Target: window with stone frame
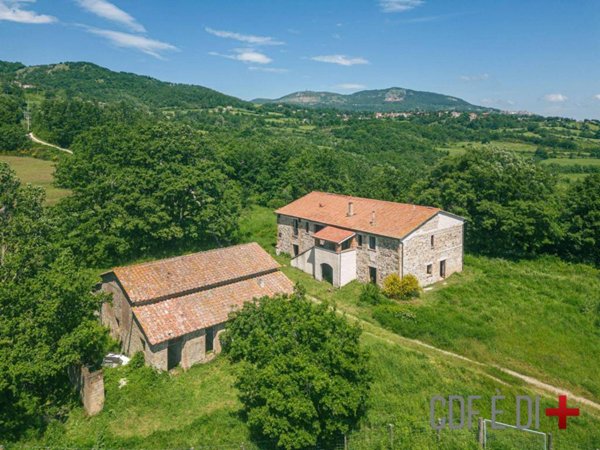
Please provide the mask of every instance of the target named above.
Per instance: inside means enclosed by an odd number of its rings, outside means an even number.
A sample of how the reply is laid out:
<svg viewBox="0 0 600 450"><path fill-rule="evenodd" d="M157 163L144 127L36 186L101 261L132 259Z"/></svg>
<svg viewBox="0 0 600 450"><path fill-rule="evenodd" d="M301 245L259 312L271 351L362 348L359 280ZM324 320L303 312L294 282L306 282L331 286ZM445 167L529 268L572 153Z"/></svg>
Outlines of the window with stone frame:
<svg viewBox="0 0 600 450"><path fill-rule="evenodd" d="M293 224L293 234L294 236L298 236L299 227L298 220L296 219L294 219Z"/></svg>
<svg viewBox="0 0 600 450"><path fill-rule="evenodd" d="M369 236L369 244L368 242L369 249L374 250L376 249L376 243L377 241L375 236Z"/></svg>
<svg viewBox="0 0 600 450"><path fill-rule="evenodd" d="M432 235L431 234L430 241L431 248L434 248L435 242L435 237L436 236Z"/></svg>
<svg viewBox="0 0 600 450"><path fill-rule="evenodd" d="M428 264L427 267L427 274L430 275L432 274L432 264Z"/></svg>
<svg viewBox="0 0 600 450"><path fill-rule="evenodd" d="M348 239L342 243L341 246L341 250L345 250L350 249L351 245L351 239Z"/></svg>
<svg viewBox="0 0 600 450"><path fill-rule="evenodd" d="M306 221L305 224L305 232L308 233L309 233L310 229L310 225L308 221Z"/></svg>
<svg viewBox="0 0 600 450"><path fill-rule="evenodd" d="M358 247L362 247L363 245L363 236L360 234L358 234L357 237L357 245Z"/></svg>

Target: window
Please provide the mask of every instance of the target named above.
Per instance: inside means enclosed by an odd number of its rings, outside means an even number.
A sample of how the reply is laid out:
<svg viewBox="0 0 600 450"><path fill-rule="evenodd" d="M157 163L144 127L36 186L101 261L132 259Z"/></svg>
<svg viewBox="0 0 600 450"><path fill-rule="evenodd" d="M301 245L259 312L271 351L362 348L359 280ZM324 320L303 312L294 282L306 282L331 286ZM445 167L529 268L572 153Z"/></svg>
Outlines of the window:
<svg viewBox="0 0 600 450"><path fill-rule="evenodd" d="M431 235L430 240L431 248L434 248L435 240L435 239L434 235Z"/></svg>
<svg viewBox="0 0 600 450"><path fill-rule="evenodd" d="M369 281L372 283L377 283L377 269L374 267L369 267Z"/></svg>
<svg viewBox="0 0 600 450"><path fill-rule="evenodd" d="M305 222L305 229L306 233L309 233L310 229L309 222L307 222L309 221Z"/></svg>
<svg viewBox="0 0 600 450"><path fill-rule="evenodd" d="M358 247L362 247L363 245L363 236L359 234L357 236L357 243Z"/></svg>
<svg viewBox="0 0 600 450"><path fill-rule="evenodd" d="M342 243L341 246L341 250L346 250L350 248L351 246L351 239L348 239Z"/></svg>
<svg viewBox="0 0 600 450"><path fill-rule="evenodd" d="M214 327L210 327L205 329L205 351L206 353L211 352L213 351L214 333Z"/></svg>
<svg viewBox="0 0 600 450"><path fill-rule="evenodd" d="M315 233L323 229L324 227L324 225L320 225L316 224L314 226Z"/></svg>
<svg viewBox="0 0 600 450"><path fill-rule="evenodd" d="M298 220L294 219L293 226L293 234L294 236L298 236Z"/></svg>
<svg viewBox="0 0 600 450"><path fill-rule="evenodd" d="M432 274L432 264L428 264L427 267L427 274L430 275Z"/></svg>
<svg viewBox="0 0 600 450"><path fill-rule="evenodd" d="M294 244L293 247L293 255L294 257L298 256L299 252L299 246Z"/></svg>
<svg viewBox="0 0 600 450"><path fill-rule="evenodd" d="M376 237L374 236L369 236L369 249L375 250L376 248Z"/></svg>
<svg viewBox="0 0 600 450"><path fill-rule="evenodd" d="M445 278L446 276L446 262L445 260L441 260L440 263L440 277Z"/></svg>

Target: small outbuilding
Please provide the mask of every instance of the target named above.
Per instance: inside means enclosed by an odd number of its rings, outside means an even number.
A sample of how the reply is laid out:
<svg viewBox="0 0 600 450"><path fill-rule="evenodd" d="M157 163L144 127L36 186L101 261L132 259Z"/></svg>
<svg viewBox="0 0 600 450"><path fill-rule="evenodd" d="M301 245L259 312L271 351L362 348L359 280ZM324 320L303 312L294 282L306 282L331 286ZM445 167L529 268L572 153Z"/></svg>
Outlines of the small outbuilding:
<svg viewBox="0 0 600 450"><path fill-rule="evenodd" d="M110 328L112 336L121 341L123 352L130 355L139 351L144 352L146 363L160 370L169 370L179 365L188 369L192 364L209 361L220 351L219 335L224 328L230 312L242 307L245 302L259 297L293 293L293 284L280 270L280 265L256 243L250 243L151 262L116 268L102 275L102 290L112 294L112 301L103 304L101 312L102 323Z"/></svg>

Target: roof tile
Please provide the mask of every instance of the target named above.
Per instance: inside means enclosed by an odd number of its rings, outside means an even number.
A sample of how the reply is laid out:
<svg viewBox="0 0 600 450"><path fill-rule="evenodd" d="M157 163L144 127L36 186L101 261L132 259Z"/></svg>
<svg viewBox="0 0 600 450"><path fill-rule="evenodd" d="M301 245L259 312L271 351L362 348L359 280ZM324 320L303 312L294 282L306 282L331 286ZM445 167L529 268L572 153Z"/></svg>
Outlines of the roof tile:
<svg viewBox="0 0 600 450"><path fill-rule="evenodd" d="M442 210L437 208L378 200L314 191L277 210L276 213L308 220L337 227L401 239ZM348 207L349 201L353 203L353 216L348 216Z"/></svg>

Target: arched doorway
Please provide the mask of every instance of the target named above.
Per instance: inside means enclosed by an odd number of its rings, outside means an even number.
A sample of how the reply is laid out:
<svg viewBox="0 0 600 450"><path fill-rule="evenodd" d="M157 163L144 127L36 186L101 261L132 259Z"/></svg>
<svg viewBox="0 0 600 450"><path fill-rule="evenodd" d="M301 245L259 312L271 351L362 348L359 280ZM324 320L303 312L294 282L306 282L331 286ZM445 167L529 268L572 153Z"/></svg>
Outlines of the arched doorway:
<svg viewBox="0 0 600 450"><path fill-rule="evenodd" d="M322 280L326 281L332 284L333 284L333 268L329 264L323 263L321 265L321 274Z"/></svg>

